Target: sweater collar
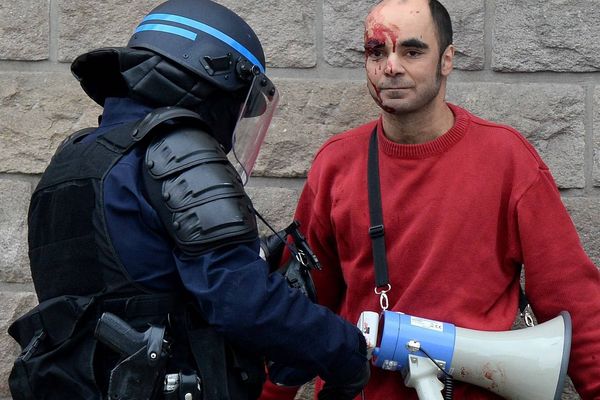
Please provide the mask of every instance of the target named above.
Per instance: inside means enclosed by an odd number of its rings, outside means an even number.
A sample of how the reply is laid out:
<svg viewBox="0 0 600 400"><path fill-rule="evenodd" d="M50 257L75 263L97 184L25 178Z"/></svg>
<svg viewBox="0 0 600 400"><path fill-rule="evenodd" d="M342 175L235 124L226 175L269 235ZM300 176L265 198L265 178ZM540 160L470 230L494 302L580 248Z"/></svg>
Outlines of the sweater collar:
<svg viewBox="0 0 600 400"><path fill-rule="evenodd" d="M425 143L417 144L402 144L391 141L383 134L382 117L380 117L377 123L378 139L380 143L380 147L385 154L395 158L417 159L421 159L440 154L446 151L459 141L461 140L467 130L470 118L467 111L453 104L447 103L454 115L455 119L454 126L444 134L433 140Z"/></svg>

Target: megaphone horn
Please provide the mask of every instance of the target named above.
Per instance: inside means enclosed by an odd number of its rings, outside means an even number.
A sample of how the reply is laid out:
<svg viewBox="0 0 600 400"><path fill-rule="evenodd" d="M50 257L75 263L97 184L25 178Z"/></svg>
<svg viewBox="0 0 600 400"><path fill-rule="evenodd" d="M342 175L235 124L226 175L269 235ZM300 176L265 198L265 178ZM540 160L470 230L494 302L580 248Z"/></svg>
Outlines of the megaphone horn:
<svg viewBox="0 0 600 400"><path fill-rule="evenodd" d="M385 311L380 319L378 314L371 312L362 312L358 325L367 338L367 345L371 347L373 364L386 370L402 372L406 386L415 388L421 400L442 400L441 391L444 386L437 378L440 373L451 376L456 380L479 386L508 399L517 400L559 400L564 386L569 358L571 341L571 321L569 313L565 311L555 318L531 328L500 332L481 331L457 327L452 324L417 317L395 312ZM384 329L378 337L380 323Z"/></svg>
<svg viewBox="0 0 600 400"><path fill-rule="evenodd" d="M477 385L509 399L543 400L548 399L559 400L563 390L569 359L571 340L571 320L568 312L562 312L558 317L530 328L503 332L487 332L460 328L456 327L456 338L454 355L452 366L456 371L450 371L455 379Z"/></svg>

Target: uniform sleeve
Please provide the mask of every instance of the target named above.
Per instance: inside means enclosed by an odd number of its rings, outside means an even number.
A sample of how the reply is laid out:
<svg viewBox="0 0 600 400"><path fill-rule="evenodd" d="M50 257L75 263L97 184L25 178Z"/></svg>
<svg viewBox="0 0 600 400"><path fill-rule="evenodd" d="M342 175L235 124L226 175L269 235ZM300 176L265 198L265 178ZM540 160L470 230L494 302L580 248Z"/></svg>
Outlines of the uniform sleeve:
<svg viewBox="0 0 600 400"><path fill-rule="evenodd" d="M207 322L231 341L252 351L266 356L269 360L308 371L325 379L340 380L351 376L362 366L366 359L362 352L362 335L359 330L324 307L314 304L299 291L290 289L281 274L269 274L268 264L258 256L259 244L257 239L254 243L223 247L198 257L192 257L176 253L176 264L184 286L197 300Z"/></svg>
<svg viewBox="0 0 600 400"><path fill-rule="evenodd" d="M575 228L561 200L560 196L550 172L541 168L537 181L524 194L517 204L517 221L525 270L526 291L534 312L541 322L556 317L563 309L570 313L572 320L572 346L568 373L580 395L584 399L600 399L600 327L600 273L585 253L581 245Z"/></svg>

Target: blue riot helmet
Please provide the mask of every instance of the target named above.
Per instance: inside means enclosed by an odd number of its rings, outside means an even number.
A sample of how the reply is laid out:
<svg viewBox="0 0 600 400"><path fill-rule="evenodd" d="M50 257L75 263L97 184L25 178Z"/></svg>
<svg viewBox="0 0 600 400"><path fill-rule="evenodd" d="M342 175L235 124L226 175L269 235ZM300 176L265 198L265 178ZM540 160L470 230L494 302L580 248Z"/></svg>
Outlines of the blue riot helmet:
<svg viewBox="0 0 600 400"><path fill-rule="evenodd" d="M204 119L211 133L228 152L231 148L239 164L236 168L245 181L252 169L279 98L277 89L265 74L265 57L260 41L250 26L240 17L229 9L210 0L169 0L153 9L137 26L126 48L99 49L78 57L72 65L72 70L89 96L102 106L107 96L129 96L152 106L181 106L198 112Z"/></svg>
<svg viewBox="0 0 600 400"><path fill-rule="evenodd" d="M248 86L249 74L237 71L240 67L238 63L245 61L256 68L255 73L265 73L265 58L259 39L249 25L239 16L227 8L210 0L170 0L153 9L141 22L137 27L127 46L131 48L151 50L194 72L204 79L222 89L232 92Z"/></svg>

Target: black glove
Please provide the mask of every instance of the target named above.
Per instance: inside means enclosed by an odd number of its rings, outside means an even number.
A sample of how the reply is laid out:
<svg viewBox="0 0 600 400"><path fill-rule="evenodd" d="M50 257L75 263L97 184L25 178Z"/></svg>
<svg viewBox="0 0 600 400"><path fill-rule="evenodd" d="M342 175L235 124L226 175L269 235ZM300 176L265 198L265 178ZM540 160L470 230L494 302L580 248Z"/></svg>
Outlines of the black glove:
<svg viewBox="0 0 600 400"><path fill-rule="evenodd" d="M361 393L361 392L368 382L370 377L370 365L367 360L363 365L363 366L352 379L344 382L326 382L322 390L318 394L318 400L351 400Z"/></svg>
<svg viewBox="0 0 600 400"><path fill-rule="evenodd" d="M279 268L280 261L285 245L286 235L287 235L285 231L279 231L281 232L264 237L260 237L260 245L266 261L269 266L271 272L273 272Z"/></svg>

